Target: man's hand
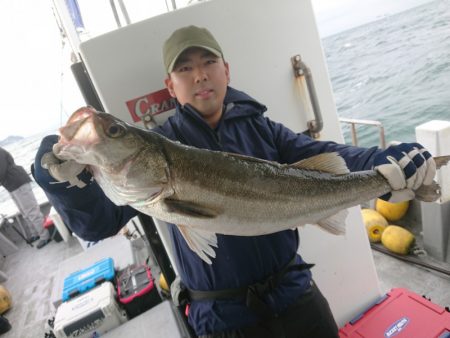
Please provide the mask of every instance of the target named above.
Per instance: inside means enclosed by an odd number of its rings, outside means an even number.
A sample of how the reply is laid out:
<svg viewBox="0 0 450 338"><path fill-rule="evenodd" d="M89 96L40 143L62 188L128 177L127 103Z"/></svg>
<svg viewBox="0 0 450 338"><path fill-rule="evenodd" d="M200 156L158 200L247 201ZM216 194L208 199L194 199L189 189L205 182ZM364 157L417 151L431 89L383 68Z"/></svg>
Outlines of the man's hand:
<svg viewBox="0 0 450 338"><path fill-rule="evenodd" d="M387 179L393 190L393 191L380 197L385 200L394 203L414 199L414 190L416 190L422 185L428 185L432 183L436 172L436 165L430 153L421 145L417 143L399 143L401 144L391 146L376 156L374 160L374 169L376 170Z"/></svg>
<svg viewBox="0 0 450 338"><path fill-rule="evenodd" d="M41 164L42 168L47 169L52 177L61 182L69 182L71 186L77 186L81 189L87 185L77 177L85 169L85 165L80 164L72 160L62 161L55 156L53 152L47 152L42 156L41 160Z"/></svg>
<svg viewBox="0 0 450 338"><path fill-rule="evenodd" d="M81 165L73 161L63 161L57 158L52 151L53 145L57 143L59 139L57 135L49 135L43 139L38 150L33 167L33 176L38 184L46 191L56 191L74 186L81 188L85 187L92 179L92 175L86 170L84 165ZM66 182L66 184L54 184L60 182Z"/></svg>

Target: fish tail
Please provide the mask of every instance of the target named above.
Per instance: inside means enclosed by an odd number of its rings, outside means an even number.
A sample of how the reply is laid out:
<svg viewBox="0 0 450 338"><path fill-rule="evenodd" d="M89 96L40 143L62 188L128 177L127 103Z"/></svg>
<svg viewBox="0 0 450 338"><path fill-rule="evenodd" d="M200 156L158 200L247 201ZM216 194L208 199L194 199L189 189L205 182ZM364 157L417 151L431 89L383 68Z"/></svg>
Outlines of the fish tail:
<svg viewBox="0 0 450 338"><path fill-rule="evenodd" d="M439 169L443 166L447 165L447 164L450 160L450 155L446 155L448 156L441 156L435 157L433 158L436 164L436 168Z"/></svg>
<svg viewBox="0 0 450 338"><path fill-rule="evenodd" d="M441 194L441 188L439 184L435 181L433 181L432 184L428 185L423 185L416 190L415 193L415 198L421 201L426 202L433 202L440 198Z"/></svg>
<svg viewBox="0 0 450 338"><path fill-rule="evenodd" d="M415 191L415 198L421 201L426 202L433 202L437 200L441 197L441 188L439 184L434 180L431 185L423 185ZM450 160L450 154L445 156L439 156L433 158L436 164L436 169L440 169L443 166L447 165Z"/></svg>

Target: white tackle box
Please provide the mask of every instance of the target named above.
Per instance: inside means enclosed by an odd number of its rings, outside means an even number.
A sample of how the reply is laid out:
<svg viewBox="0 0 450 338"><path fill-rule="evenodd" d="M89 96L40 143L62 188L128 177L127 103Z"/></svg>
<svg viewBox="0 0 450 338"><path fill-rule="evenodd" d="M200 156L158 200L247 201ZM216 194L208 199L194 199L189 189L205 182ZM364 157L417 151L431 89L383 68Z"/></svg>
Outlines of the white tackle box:
<svg viewBox="0 0 450 338"><path fill-rule="evenodd" d="M57 338L67 338L71 337L88 338L99 336L119 326L127 320L125 312L121 310L115 298L116 296L114 287L111 282L105 282L89 291L73 299L63 303L59 306L56 312L54 326L54 333Z"/></svg>

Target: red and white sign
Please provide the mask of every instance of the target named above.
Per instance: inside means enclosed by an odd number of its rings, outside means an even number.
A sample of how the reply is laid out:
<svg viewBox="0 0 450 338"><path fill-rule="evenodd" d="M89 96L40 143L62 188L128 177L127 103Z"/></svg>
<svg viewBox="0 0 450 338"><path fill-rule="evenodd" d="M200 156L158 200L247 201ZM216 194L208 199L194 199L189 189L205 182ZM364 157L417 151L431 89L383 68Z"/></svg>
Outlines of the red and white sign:
<svg viewBox="0 0 450 338"><path fill-rule="evenodd" d="M163 89L128 101L126 101L127 108L134 122L137 122L149 120L153 118L153 116L166 112L170 110L175 109L175 99L171 97L167 89Z"/></svg>

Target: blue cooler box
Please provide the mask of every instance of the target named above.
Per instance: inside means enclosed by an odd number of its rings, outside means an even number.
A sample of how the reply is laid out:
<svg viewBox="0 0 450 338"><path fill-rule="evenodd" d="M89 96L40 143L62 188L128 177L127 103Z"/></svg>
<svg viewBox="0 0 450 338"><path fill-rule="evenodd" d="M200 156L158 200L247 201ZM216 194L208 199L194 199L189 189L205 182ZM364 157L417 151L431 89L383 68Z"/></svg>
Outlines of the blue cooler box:
<svg viewBox="0 0 450 338"><path fill-rule="evenodd" d="M105 281L113 281L115 276L114 263L112 258L105 258L84 269L74 272L64 279L64 283L62 297L62 301L64 302L97 286Z"/></svg>

